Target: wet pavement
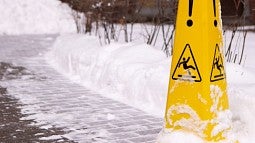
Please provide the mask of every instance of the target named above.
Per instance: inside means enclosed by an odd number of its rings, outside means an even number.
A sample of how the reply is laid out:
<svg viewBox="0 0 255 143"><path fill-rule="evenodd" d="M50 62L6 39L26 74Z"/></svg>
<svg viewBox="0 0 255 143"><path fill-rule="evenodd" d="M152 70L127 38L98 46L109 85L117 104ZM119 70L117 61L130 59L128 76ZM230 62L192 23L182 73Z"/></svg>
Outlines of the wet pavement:
<svg viewBox="0 0 255 143"><path fill-rule="evenodd" d="M42 138L47 137L52 137L50 136L65 134L65 132L60 128L53 128L43 129L37 126L32 125L37 121L31 120L26 120L22 119L28 115L21 114L21 109L23 105L19 100L12 97L8 95L7 88L0 86L0 143L50 143L55 142L62 143L73 142L64 137L55 139L48 139L47 141L43 141ZM33 73L29 71L25 68L21 66L15 66L9 63L4 62L0 62L0 81L7 81L24 78L29 79L34 79L38 78Z"/></svg>

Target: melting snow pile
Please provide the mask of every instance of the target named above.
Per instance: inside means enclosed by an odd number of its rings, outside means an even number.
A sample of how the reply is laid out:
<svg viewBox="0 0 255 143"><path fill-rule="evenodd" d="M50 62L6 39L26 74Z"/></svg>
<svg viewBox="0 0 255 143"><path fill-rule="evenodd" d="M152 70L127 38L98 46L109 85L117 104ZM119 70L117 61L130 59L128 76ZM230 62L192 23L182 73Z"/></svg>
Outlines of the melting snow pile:
<svg viewBox="0 0 255 143"><path fill-rule="evenodd" d="M62 4L60 1L56 0L0 0L0 20L1 18L0 27L0 35L7 34L7 35L28 34L44 34L67 33L71 33L76 31L74 21L71 15L71 10L66 4Z"/></svg>
<svg viewBox="0 0 255 143"><path fill-rule="evenodd" d="M115 43L105 46L100 46L98 38L81 35L68 35L59 37L53 46L51 51L46 57L52 65L62 73L86 86L94 89L106 96L123 102L143 110L153 115L163 118L165 107L168 84L169 76L169 68L170 58L166 58L162 51L156 49L145 44L137 44L133 43L125 44L119 44ZM250 71L255 70L255 66L247 68L237 65L228 63L226 68L228 84L228 92L230 104L230 110L232 114L228 111L218 114L218 120L223 121L213 132L216 133L227 128L232 127L232 131L228 136L234 136L242 143L251 143L255 141L255 125L253 122L255 119L255 98L254 94L255 82L255 74ZM160 133L162 143L164 140L169 142L169 136L172 142L191 143L198 143L203 142L199 138L192 134L185 132L172 132L165 135ZM248 38L247 44L252 46L252 48L247 48L247 53L254 53L252 41ZM218 96L221 94L215 86L211 86L211 90ZM183 106L183 110L189 110L188 107ZM251 55L252 61L255 61L254 56ZM192 116L197 119L195 112ZM213 93L212 98L217 100ZM252 33L250 39L255 37ZM198 125L202 128L203 124Z"/></svg>

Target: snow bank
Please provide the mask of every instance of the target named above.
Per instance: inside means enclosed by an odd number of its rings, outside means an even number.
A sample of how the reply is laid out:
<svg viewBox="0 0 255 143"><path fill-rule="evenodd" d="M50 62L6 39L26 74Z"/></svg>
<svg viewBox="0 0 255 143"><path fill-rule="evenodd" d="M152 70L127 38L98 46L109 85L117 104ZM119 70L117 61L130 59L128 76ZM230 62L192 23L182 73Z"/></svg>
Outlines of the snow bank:
<svg viewBox="0 0 255 143"><path fill-rule="evenodd" d="M160 116L163 115L164 110L157 110L164 108L166 99L169 68L169 61L162 52L155 49L145 44L134 45L130 44L119 44L115 43L107 46L101 47L99 44L98 38L80 35L71 35L67 36L62 36L58 38L53 47L52 51L48 57L52 64L56 67L63 73L70 75L75 79L78 79L84 85L97 90L101 91L104 95L126 103L146 111ZM163 73L165 74L158 74Z"/></svg>
<svg viewBox="0 0 255 143"><path fill-rule="evenodd" d="M10 35L25 34L47 34L64 33L68 33L75 32L75 26L74 21L71 15L71 10L66 4L62 4L60 1L56 0L0 0L0 35L6 34Z"/></svg>
<svg viewBox="0 0 255 143"><path fill-rule="evenodd" d="M162 51L153 48L145 44L136 44L132 43L126 44L119 44L115 43L107 46L100 46L98 39L99 38L82 35L66 35L58 38L53 46L51 51L47 56L48 61L61 72L84 85L100 92L105 96L115 99L133 106L159 117L163 117L165 108L169 76L170 58L166 58ZM241 143L251 143L251 141L255 141L255 125L253 122L255 119L255 99L254 95L255 81L255 77L254 73L240 66L233 64L227 64L227 78L229 85L229 91L230 109L233 114L232 123L233 131L230 135L238 138ZM194 143L198 143L199 139L193 135L188 135L182 132L170 134L173 138L191 141L194 139ZM182 141L176 140L177 143Z"/></svg>

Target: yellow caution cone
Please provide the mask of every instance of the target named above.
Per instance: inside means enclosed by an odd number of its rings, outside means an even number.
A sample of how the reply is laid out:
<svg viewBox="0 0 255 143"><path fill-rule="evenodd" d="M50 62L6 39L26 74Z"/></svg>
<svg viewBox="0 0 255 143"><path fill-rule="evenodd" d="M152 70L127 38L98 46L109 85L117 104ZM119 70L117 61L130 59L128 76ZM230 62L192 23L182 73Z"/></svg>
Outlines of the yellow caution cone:
<svg viewBox="0 0 255 143"><path fill-rule="evenodd" d="M172 131L180 131L189 132L196 135L206 142L220 142L228 139L228 131L231 130L231 114L229 110L228 100L226 88L226 80L225 65L223 51L222 27L220 1L218 0L179 0L173 54L167 102L165 116L165 130Z"/></svg>

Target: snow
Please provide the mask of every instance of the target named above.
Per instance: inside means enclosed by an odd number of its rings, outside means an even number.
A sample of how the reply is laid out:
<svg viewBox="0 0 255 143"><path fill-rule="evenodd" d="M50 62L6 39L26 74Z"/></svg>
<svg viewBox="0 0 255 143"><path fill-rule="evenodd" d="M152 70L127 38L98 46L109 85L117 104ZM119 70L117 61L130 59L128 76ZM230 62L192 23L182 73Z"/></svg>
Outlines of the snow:
<svg viewBox="0 0 255 143"><path fill-rule="evenodd" d="M205 143L200 138L195 135L191 133L188 133L183 131L179 131L173 132L170 130L163 130L159 135L158 139L156 143Z"/></svg>
<svg viewBox="0 0 255 143"><path fill-rule="evenodd" d="M46 34L67 33L72 33L76 32L75 24L72 16L71 15L72 10L66 5L57 0L0 0L0 20L1 18L0 27L0 35L5 35L5 34L9 35L30 34Z"/></svg>
<svg viewBox="0 0 255 143"><path fill-rule="evenodd" d="M59 135L53 135L49 137L41 137L40 140L54 140L61 139L63 137Z"/></svg>
<svg viewBox="0 0 255 143"><path fill-rule="evenodd" d="M105 96L125 103L142 110L154 116L163 118L164 115L169 76L169 71L171 59L166 57L163 52L151 46L137 42L125 43L119 43L113 42L109 45L105 45L101 46L98 38L92 36L74 35L63 35L58 37L51 50L46 57L50 64L62 73L74 81L79 83L85 86L100 92ZM254 91L255 85L255 72L254 59L252 53L255 53L253 40L255 36L255 33L248 33L247 42L248 47L245 50L246 62L241 65L231 63L227 63L226 67L228 86L228 92L230 104L230 110L222 111L218 113L217 117L221 124L213 129L213 133L217 134L225 129L232 128L231 132L225 134L232 140L224 142L234 142L236 138L242 143L249 143L255 140L255 125L253 122L255 119L255 105ZM170 138L172 139L171 142L186 142L193 143L203 142L199 138L192 134L185 132L172 132L167 135L163 134L159 134L162 143ZM187 124L192 125L194 121L199 119L195 112L190 110L183 105L179 111L188 112L194 119L187 120ZM210 94L216 103L222 92L219 87L212 85L211 89L214 94ZM215 105L210 110L215 111ZM201 102L205 102L199 95ZM200 123L199 127L204 127ZM167 131L161 131L165 133Z"/></svg>
<svg viewBox="0 0 255 143"><path fill-rule="evenodd" d="M117 117L115 115L108 113L107 115L107 119L109 120L113 120Z"/></svg>
<svg viewBox="0 0 255 143"><path fill-rule="evenodd" d="M231 129L232 121L231 122L232 116L232 114L230 110L227 110L223 111L217 113L216 122L217 120L216 124L218 124L213 128L212 132L212 136L215 136L222 132L227 131L230 129ZM227 137L228 133L226 132L222 134L225 136L223 137Z"/></svg>

